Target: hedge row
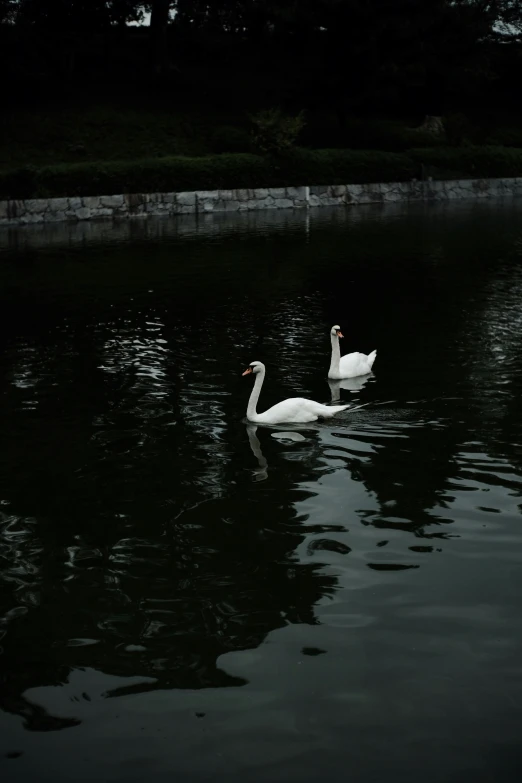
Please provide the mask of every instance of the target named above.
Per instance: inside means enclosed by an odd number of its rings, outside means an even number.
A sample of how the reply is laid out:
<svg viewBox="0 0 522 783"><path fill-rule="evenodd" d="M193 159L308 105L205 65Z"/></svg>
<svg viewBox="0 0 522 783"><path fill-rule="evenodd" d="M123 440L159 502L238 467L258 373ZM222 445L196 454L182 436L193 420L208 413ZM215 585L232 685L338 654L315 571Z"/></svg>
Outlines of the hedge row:
<svg viewBox="0 0 522 783"><path fill-rule="evenodd" d="M440 179L450 179L462 177L483 178L513 177L522 176L522 149L518 148L493 147L489 146L464 146L458 148L446 147L410 150L408 153L413 161L420 165L424 175Z"/></svg>
<svg viewBox="0 0 522 783"><path fill-rule="evenodd" d="M473 147L451 148L412 149L403 153L345 150L296 150L283 158L273 159L250 154L228 154L197 158L175 157L107 162L92 162L20 169L0 172L0 199L95 195L126 193L164 192L299 185L307 184L314 185L403 181L431 175L434 179L522 176L522 149L508 149L500 147Z"/></svg>

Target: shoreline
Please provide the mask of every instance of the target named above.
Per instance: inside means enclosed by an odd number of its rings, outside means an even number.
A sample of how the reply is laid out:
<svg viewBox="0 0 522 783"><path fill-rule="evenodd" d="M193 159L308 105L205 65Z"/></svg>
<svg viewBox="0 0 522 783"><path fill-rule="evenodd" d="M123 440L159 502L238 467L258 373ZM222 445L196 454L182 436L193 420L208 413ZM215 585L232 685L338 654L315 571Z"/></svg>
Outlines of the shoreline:
<svg viewBox="0 0 522 783"><path fill-rule="evenodd" d="M522 196L522 177L445 180L415 180L396 182L342 185L286 187L247 189L226 189L209 191L127 194L0 201L0 227L6 227L54 223L107 220L125 220L152 217L217 213L246 212L270 209L308 209L337 206L350 207L357 205L474 199L511 198Z"/></svg>

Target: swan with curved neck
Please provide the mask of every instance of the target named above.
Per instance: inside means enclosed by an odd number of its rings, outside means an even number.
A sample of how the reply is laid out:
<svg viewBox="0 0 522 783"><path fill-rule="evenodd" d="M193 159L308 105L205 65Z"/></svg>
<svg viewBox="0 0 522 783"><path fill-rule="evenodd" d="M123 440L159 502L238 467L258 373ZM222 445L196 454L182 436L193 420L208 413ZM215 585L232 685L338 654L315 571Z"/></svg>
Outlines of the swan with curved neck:
<svg viewBox="0 0 522 783"><path fill-rule="evenodd" d="M339 412L349 407L348 405L327 406L304 398L290 398L278 403L263 413L257 413L257 405L265 376L265 364L255 361L242 373L244 376L253 373L256 377L253 389L250 396L247 409L247 419L252 422L270 424L308 422L316 421L319 417L330 418Z"/></svg>
<svg viewBox="0 0 522 783"><path fill-rule="evenodd" d="M350 353L341 357L339 339L343 337L339 325L334 325L330 331L332 351L330 367L328 374L328 378L337 380L356 377L369 374L370 373L377 354L376 350L372 351L369 355L357 352Z"/></svg>

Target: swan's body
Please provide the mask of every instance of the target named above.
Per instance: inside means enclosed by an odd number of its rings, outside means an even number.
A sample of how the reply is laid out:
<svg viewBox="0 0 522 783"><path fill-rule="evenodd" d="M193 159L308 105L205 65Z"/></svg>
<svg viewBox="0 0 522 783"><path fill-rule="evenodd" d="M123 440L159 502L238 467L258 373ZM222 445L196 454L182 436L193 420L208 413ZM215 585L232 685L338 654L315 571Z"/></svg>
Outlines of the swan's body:
<svg viewBox="0 0 522 783"><path fill-rule="evenodd" d="M350 406L346 405L328 406L303 398L290 398L278 403L263 413L257 413L257 404L265 375L265 366L260 362L252 362L243 375L254 373L256 377L254 387L251 393L247 409L247 419L252 422L268 424L314 422L320 417L329 418Z"/></svg>
<svg viewBox="0 0 522 783"><path fill-rule="evenodd" d="M371 372L377 353L376 349L368 355L358 352L347 354L341 357L340 352L339 338L343 337L338 326L333 326L331 330L331 341L332 351L330 368L328 374L328 378L337 380L367 375Z"/></svg>

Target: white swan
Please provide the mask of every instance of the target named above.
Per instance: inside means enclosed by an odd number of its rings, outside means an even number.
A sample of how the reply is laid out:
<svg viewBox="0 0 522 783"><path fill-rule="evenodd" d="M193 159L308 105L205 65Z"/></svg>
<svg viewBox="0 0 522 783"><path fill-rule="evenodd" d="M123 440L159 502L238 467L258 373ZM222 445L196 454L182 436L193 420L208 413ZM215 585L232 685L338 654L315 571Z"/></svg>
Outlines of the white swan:
<svg viewBox="0 0 522 783"><path fill-rule="evenodd" d="M302 398L290 398L278 403L263 413L257 413L256 408L265 375L265 367L263 363L256 361L251 363L242 375L253 373L257 376L249 400L247 410L247 419L253 422L270 424L308 422L314 421L321 417L328 418L349 407L349 405L328 406Z"/></svg>
<svg viewBox="0 0 522 783"><path fill-rule="evenodd" d="M328 374L328 378L337 380L365 375L370 373L377 354L376 349L368 355L358 352L347 354L341 357L340 352L339 338L343 338L339 325L334 325L331 330L331 343L332 347L331 362Z"/></svg>

